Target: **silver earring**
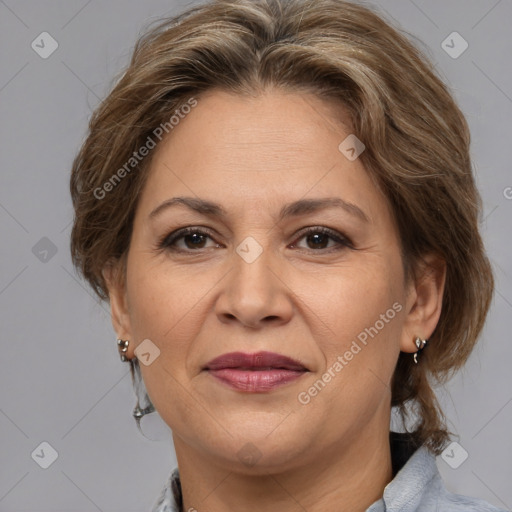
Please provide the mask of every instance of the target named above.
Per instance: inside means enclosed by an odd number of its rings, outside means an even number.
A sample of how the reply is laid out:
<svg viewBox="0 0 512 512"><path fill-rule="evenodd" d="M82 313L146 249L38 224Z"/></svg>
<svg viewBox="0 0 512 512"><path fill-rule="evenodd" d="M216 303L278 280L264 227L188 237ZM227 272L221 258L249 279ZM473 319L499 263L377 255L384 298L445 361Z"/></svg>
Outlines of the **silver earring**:
<svg viewBox="0 0 512 512"><path fill-rule="evenodd" d="M418 357L419 353L423 350L428 340L419 338L420 337L416 337L415 342L415 344L418 349L418 351L414 353L414 363L417 364L418 362Z"/></svg>
<svg viewBox="0 0 512 512"><path fill-rule="evenodd" d="M121 361L130 363L130 371L132 378L132 383L137 401L132 413L140 433L145 437L140 426L140 421L146 414L150 414L155 411L155 407L150 400L140 373L139 360L135 357L132 359L127 359L126 354L130 340L123 340L119 339L117 342L117 346L119 350L119 354Z"/></svg>
<svg viewBox="0 0 512 512"><path fill-rule="evenodd" d="M137 400L135 407L132 413L138 428L142 435L145 435L141 428L141 419L146 415L155 412L155 408L150 399L147 393L144 382L142 378L138 358L129 359L133 387Z"/></svg>
<svg viewBox="0 0 512 512"><path fill-rule="evenodd" d="M135 391L137 398L137 403L133 411L133 415L139 432L147 439L151 441L164 441L169 442L172 433L168 426L159 415L151 401L148 395L143 381L141 375L139 361L136 357L130 360L130 367L132 371L132 377Z"/></svg>
<svg viewBox="0 0 512 512"><path fill-rule="evenodd" d="M125 354L126 354L127 350L128 350L129 340L126 340L118 339L117 342L119 352L121 361L124 362L128 361L128 360Z"/></svg>
<svg viewBox="0 0 512 512"><path fill-rule="evenodd" d="M129 340L118 339L117 343L121 361L130 363L130 370L133 388L137 399L135 407L132 413L138 428L142 435L145 435L141 428L141 419L146 415L156 411L147 393L140 371L139 362L137 358L129 359L125 355L128 349L129 344Z"/></svg>

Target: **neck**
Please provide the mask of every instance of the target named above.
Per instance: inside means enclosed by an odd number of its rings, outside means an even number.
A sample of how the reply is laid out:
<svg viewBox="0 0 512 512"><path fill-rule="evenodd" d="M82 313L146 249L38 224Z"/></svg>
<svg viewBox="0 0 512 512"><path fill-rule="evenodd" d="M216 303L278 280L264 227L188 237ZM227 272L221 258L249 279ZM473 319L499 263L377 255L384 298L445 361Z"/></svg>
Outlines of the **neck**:
<svg viewBox="0 0 512 512"><path fill-rule="evenodd" d="M264 510L271 512L294 512L306 510L310 512L340 511L365 512L370 505L382 497L385 486L393 479L389 435L389 430L370 429L344 442L338 446L330 446L311 463L299 463L291 469L280 471L271 468L264 474L252 475L242 474L207 460L204 455L192 449L178 438L174 439L180 474L183 496L183 510L219 512L242 510L249 512Z"/></svg>

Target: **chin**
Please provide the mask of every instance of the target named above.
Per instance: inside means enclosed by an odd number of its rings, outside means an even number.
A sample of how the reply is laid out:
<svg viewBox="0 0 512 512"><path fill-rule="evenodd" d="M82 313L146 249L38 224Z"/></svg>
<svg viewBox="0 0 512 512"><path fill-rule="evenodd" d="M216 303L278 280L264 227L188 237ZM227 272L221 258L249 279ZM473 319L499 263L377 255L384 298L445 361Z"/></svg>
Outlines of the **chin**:
<svg viewBox="0 0 512 512"><path fill-rule="evenodd" d="M249 475L265 475L271 473L279 473L303 465L305 454L312 443L304 435L304 427L287 425L288 429L276 428L277 422L270 429L266 423L266 428L254 423L246 424L240 422L230 430L234 437L224 436L223 441L211 446L205 447L227 470ZM237 434L242 432L244 435L235 435Z"/></svg>

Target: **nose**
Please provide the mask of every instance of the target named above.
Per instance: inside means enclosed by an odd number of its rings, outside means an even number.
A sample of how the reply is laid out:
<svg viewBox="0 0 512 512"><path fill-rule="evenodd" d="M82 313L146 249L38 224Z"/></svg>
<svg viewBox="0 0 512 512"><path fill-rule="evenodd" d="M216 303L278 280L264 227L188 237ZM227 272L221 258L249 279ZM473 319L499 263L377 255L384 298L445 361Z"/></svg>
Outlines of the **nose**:
<svg viewBox="0 0 512 512"><path fill-rule="evenodd" d="M224 285L215 306L217 316L222 323L239 323L246 327L255 329L263 327L270 323L277 326L289 322L293 313L293 294L286 282L286 274L277 256L273 255L271 249L264 249L262 253L253 261L245 259L234 251L232 258L232 268L223 281Z"/></svg>

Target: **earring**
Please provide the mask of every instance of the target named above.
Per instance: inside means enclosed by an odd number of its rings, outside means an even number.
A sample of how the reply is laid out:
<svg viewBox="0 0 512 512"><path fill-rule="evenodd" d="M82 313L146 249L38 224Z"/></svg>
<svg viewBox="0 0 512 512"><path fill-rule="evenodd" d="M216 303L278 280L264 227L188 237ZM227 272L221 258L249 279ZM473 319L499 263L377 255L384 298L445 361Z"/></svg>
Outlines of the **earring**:
<svg viewBox="0 0 512 512"><path fill-rule="evenodd" d="M146 415L155 412L155 408L150 399L147 393L144 382L142 378L138 359L136 357L129 360L133 387L137 400L132 414L136 422L138 429L143 436L147 437L141 429L141 419Z"/></svg>
<svg viewBox="0 0 512 512"><path fill-rule="evenodd" d="M117 339L117 343L121 361L130 363L130 371L132 379L132 383L137 400L135 407L132 413L138 428L142 435L145 435L141 428L141 419L146 415L156 411L148 395L141 375L137 357L129 360L126 355L130 341L128 340Z"/></svg>
<svg viewBox="0 0 512 512"><path fill-rule="evenodd" d="M126 340L118 339L117 342L119 352L121 361L124 362L128 361L128 360L125 354L126 354L127 350L128 350L129 340Z"/></svg>
<svg viewBox="0 0 512 512"><path fill-rule="evenodd" d="M428 340L419 338L420 337L416 337L415 342L415 344L418 349L418 351L414 353L414 363L417 364L418 362L418 356L421 350L423 350Z"/></svg>

